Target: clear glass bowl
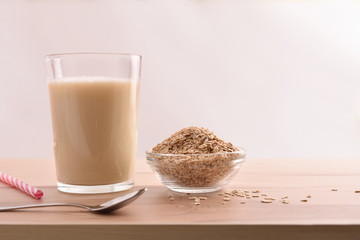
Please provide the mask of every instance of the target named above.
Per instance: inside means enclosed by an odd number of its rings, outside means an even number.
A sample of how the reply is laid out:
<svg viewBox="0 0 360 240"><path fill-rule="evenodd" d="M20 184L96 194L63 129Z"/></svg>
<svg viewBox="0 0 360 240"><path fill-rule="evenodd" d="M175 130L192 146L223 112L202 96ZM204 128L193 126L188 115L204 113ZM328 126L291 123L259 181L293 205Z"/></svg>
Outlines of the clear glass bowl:
<svg viewBox="0 0 360 240"><path fill-rule="evenodd" d="M232 180L245 160L246 153L245 149L240 148L240 150L236 152L230 152L206 154L165 154L153 153L150 151L146 151L147 162L162 183L173 191L187 193L204 193L217 191L221 189Z"/></svg>

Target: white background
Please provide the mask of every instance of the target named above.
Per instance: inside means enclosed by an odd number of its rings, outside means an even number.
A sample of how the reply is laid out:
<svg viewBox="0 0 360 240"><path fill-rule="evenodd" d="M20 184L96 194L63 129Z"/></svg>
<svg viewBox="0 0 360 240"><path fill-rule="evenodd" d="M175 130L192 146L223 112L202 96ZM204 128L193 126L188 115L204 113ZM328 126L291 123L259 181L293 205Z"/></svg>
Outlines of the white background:
<svg viewBox="0 0 360 240"><path fill-rule="evenodd" d="M142 81L140 97L138 157L140 166L145 166L144 151L183 127L194 125L207 127L224 139L247 149L249 159L300 159L307 160L324 159L335 160L356 159L360 157L360 129L358 123L358 98L360 87L360 3L356 1L245 1L186 0L178 1L131 0L2 0L0 7L0 158L40 158L53 159L51 140L51 126L47 88L45 80L44 55L51 53L74 52L127 52L141 54L143 58Z"/></svg>

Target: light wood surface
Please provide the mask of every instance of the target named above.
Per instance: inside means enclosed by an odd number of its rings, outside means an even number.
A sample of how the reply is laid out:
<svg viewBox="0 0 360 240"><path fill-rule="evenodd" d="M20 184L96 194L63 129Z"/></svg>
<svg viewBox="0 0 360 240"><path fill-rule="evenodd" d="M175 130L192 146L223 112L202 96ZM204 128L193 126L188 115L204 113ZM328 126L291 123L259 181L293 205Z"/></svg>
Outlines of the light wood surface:
<svg viewBox="0 0 360 240"><path fill-rule="evenodd" d="M252 160L246 162L234 181L221 192L200 195L208 197L196 207L186 194L174 193L163 186L151 172L137 173L136 178L136 185L135 189L145 187L149 189L143 196L130 205L109 215L94 214L77 208L65 207L43 208L0 213L0 239L146 239L181 239L185 238L230 239L238 239L242 236L246 239L334 239L360 239L360 193L355 193L355 190L360 190L360 165L355 161L284 161L274 160L260 161ZM0 170L42 189L45 194L43 200L36 200L0 182L0 206L6 206L45 202L72 202L95 205L125 193L118 193L91 195L81 195L61 193L55 187L56 180L53 160L0 160ZM259 190L263 193L278 199L271 204L260 203L261 198L246 199L238 197L233 197L223 205L223 198L219 193L235 189ZM289 204L280 203L279 198L288 196ZM307 202L301 202L308 194L312 195ZM169 201L169 196L175 197L174 201ZM339 191L331 191L332 187ZM239 203L246 200L245 204Z"/></svg>

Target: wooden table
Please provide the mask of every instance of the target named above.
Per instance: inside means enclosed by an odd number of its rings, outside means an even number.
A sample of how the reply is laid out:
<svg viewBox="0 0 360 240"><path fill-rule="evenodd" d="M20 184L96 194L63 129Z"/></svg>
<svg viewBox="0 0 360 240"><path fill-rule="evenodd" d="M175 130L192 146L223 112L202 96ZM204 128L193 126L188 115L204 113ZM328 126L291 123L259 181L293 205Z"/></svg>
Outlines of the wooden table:
<svg viewBox="0 0 360 240"><path fill-rule="evenodd" d="M220 192L200 195L206 196L208 200L202 200L200 205L195 206L188 195L171 192L166 188L149 172L138 173L136 177L137 183L136 188L141 188L145 186L149 189L143 196L130 205L109 215L98 215L77 208L65 207L43 208L0 213L0 239L63 239L67 240L76 239L203 239L282 239L360 239L360 193L355 193L355 190L360 190L360 165L355 161L307 161L295 160L289 161L270 160L264 161L248 160L230 186ZM78 195L62 193L56 190L54 165L52 160L0 160L0 170L41 188L46 193L42 201L36 200L0 182L0 206L46 202L75 202L94 205L125 193L119 193L92 195ZM270 203L261 203L261 197L248 199L239 197L233 197L223 205L223 197L219 193L235 189L257 190L277 199ZM288 196L289 204L280 203L280 198ZM169 200L169 196L174 196L174 201ZM308 199L308 202L301 202L300 199ZM339 191L331 191L332 187ZM305 197L311 194L311 198Z"/></svg>

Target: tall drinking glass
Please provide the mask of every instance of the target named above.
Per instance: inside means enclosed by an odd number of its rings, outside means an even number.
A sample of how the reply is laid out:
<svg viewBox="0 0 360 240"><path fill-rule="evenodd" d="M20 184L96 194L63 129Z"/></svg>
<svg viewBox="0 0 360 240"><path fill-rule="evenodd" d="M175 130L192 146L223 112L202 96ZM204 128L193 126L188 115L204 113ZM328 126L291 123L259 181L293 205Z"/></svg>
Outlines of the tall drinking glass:
<svg viewBox="0 0 360 240"><path fill-rule="evenodd" d="M53 143L58 184L58 190L73 193L100 193L120 191L131 188L134 184L134 173L137 139L137 108L141 61L141 56L128 54L76 53L70 54L55 54L46 56L47 80L49 91L52 120L53 136Z"/></svg>

